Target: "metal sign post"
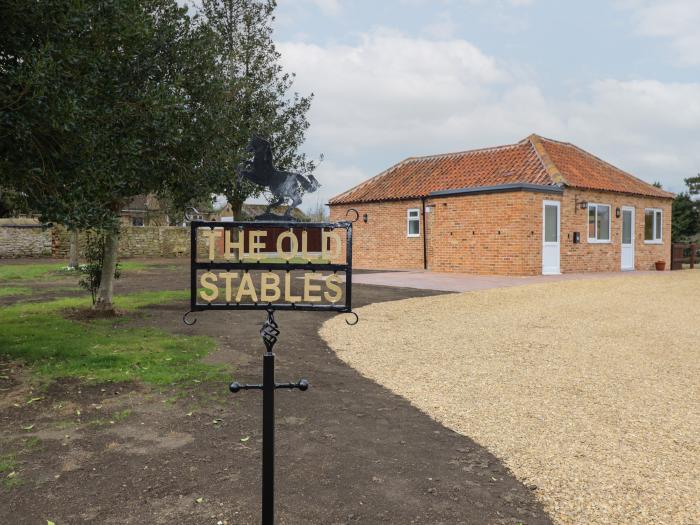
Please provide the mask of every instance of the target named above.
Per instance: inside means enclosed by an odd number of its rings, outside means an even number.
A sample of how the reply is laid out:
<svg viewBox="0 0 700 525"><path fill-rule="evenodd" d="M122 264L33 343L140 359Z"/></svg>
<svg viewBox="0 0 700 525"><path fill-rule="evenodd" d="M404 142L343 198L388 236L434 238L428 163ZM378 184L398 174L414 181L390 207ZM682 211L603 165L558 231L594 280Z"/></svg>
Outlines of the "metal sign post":
<svg viewBox="0 0 700 525"><path fill-rule="evenodd" d="M274 346L281 332L273 314L276 310L329 311L354 315L354 321L347 324L356 324L358 319L352 308L352 223L358 219L357 210L350 210L356 214L354 220L331 223L301 223L289 221L251 222L225 222L191 221L191 291L190 310L183 318L184 322L191 325L197 321L186 319L191 312L210 310L266 310L267 318L260 331L265 348L263 356L263 384L241 384L235 381L228 386L232 394L244 390L263 390L262 507L262 525L274 525L274 444L275 422L274 408L275 390L281 388L307 391L310 383L304 378L295 383L276 383ZM343 263L332 262L345 247L345 259ZM303 292L294 296L295 285L303 282ZM314 241L320 250L314 253L309 247ZM301 280L292 281L293 273L301 274ZM334 251L329 247L333 240L336 245ZM344 242L337 230L344 231ZM344 274L344 280L340 278L339 273ZM205 252L203 257L198 250Z"/></svg>

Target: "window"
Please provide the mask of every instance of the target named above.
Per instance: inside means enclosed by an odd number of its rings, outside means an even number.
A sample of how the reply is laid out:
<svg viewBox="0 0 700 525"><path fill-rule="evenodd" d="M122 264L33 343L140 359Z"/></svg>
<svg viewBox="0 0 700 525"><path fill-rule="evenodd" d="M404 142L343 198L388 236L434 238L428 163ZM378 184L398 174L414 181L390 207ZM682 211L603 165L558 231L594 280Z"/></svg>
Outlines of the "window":
<svg viewBox="0 0 700 525"><path fill-rule="evenodd" d="M645 220L644 227L645 243L662 243L662 210L650 208L651 209L645 209Z"/></svg>
<svg viewBox="0 0 700 525"><path fill-rule="evenodd" d="M407 237L416 237L420 236L420 209L407 209Z"/></svg>
<svg viewBox="0 0 700 525"><path fill-rule="evenodd" d="M144 219L141 217L133 217L132 220L132 226L139 227L143 227L144 225Z"/></svg>
<svg viewBox="0 0 700 525"><path fill-rule="evenodd" d="M610 242L610 206L602 204L589 204L588 207L589 216L588 225L588 242L592 243L601 242Z"/></svg>

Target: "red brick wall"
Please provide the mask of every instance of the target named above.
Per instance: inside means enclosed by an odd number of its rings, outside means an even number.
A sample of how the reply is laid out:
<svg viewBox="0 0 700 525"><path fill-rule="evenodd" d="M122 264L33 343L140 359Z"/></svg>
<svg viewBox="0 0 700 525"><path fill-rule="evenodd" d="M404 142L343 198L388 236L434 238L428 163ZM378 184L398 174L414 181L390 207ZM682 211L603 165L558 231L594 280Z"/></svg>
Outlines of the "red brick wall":
<svg viewBox="0 0 700 525"><path fill-rule="evenodd" d="M561 218L561 265L563 273L578 272L609 272L620 271L621 263L621 239L622 217L615 217L615 210L624 206L635 207L635 269L640 270L653 270L655 261L662 260L666 261L666 268L670 270L671 238L671 200L612 193L567 189L562 199ZM588 210L575 208L575 200L611 205L611 243L588 243ZM662 234L663 244L650 244L644 242L644 208L659 208L663 210L663 230ZM581 244L572 244L573 231L579 231L581 235ZM541 212L539 218L539 231L541 236Z"/></svg>
<svg viewBox="0 0 700 525"><path fill-rule="evenodd" d="M652 270L656 260L664 260L670 268L671 200L571 189L566 189L564 194L514 192L427 198L426 203L430 211L426 213L427 228L428 268L435 271L504 275L537 275L541 273L542 219L542 200L561 201L561 269L563 273L619 271L621 264L620 244L622 219L615 217L615 208L625 206L635 206L635 267L641 270ZM410 208L421 208L421 200L412 200L338 206L331 206L331 221L343 220L347 209L354 206L359 212L360 220L354 224L353 266L357 268L386 269L423 269L423 238L407 238L406 212ZM588 212L575 207L575 199L611 205L611 242L591 244L587 240ZM644 211L646 207L663 208L663 245L644 243ZM573 234L577 230L581 235L581 244L573 244ZM364 223L362 217L367 212L368 222Z"/></svg>
<svg viewBox="0 0 700 525"><path fill-rule="evenodd" d="M365 269L423 269L423 242L421 237L407 237L407 209L412 208L421 208L421 200L393 201L377 203L356 204L345 206L330 206L330 222L347 220L346 211L350 208L356 209L360 215L359 220L353 224L353 267ZM364 223L363 216L366 212L369 222Z"/></svg>
<svg viewBox="0 0 700 525"><path fill-rule="evenodd" d="M467 195L429 199L427 203L432 210L428 215L429 269L442 272L459 272L479 274L524 275L534 273L535 257L532 224L527 215L533 201L533 194L521 192Z"/></svg>

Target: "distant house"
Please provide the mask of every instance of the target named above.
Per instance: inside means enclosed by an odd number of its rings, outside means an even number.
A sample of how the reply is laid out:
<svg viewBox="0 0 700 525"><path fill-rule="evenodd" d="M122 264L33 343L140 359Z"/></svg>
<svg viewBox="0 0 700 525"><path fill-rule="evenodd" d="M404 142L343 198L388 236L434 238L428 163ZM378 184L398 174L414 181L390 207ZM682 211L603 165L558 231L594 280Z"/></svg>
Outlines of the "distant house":
<svg viewBox="0 0 700 525"><path fill-rule="evenodd" d="M170 224L166 211L162 209L159 201L155 195L150 194L148 195L139 195L133 198L128 204L120 213L120 224L123 226L161 226Z"/></svg>
<svg viewBox="0 0 700 525"><path fill-rule="evenodd" d="M416 269L483 274L525 275L653 269L655 261L664 260L670 267L671 203L674 195L647 183L571 144L544 138L534 134L515 144L462 152L409 158L339 195L329 201L331 221L344 220L349 207L355 208L360 216L353 231L353 261L357 268Z"/></svg>
<svg viewBox="0 0 700 525"><path fill-rule="evenodd" d="M258 216L264 213L268 206L264 204L252 204L244 203L241 210L242 214L240 220L247 221L253 220ZM222 210L217 212L216 216L210 220L232 220L233 214L230 204L226 204ZM303 212L297 208L296 208L291 211L291 216L299 222L309 222L310 218ZM280 206L272 209L272 213L279 215L283 215L287 211L287 206Z"/></svg>

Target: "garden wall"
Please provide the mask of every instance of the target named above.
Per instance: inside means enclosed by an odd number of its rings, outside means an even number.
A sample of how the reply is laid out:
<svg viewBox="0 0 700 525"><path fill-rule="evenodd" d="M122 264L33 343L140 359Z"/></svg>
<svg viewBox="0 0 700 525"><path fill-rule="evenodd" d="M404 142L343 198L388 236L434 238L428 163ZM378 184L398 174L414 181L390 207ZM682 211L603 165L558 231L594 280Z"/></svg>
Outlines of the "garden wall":
<svg viewBox="0 0 700 525"><path fill-rule="evenodd" d="M34 224L11 225L0 222L0 258L39 257L50 257L67 258L70 245L70 233L65 227ZM183 227L157 226L147 226L143 227L121 227L119 243L119 258L142 257L172 257L189 255L190 229ZM85 236L82 232L79 237L79 246L85 246Z"/></svg>
<svg viewBox="0 0 700 525"><path fill-rule="evenodd" d="M52 237L50 229L40 224L16 224L0 223L0 258L36 257L51 256L52 250Z"/></svg>

